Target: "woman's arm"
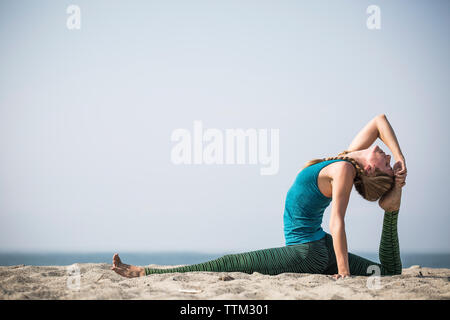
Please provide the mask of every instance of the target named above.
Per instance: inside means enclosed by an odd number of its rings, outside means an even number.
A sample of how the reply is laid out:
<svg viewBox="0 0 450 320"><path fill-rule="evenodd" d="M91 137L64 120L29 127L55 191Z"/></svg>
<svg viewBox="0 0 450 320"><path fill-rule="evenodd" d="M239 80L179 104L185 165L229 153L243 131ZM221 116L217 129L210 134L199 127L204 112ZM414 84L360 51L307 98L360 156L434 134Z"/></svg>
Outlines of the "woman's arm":
<svg viewBox="0 0 450 320"><path fill-rule="evenodd" d="M369 121L358 133L352 141L347 150L350 152L357 151L369 148L375 141L379 136L379 123L378 125L379 119L384 115L378 115Z"/></svg>
<svg viewBox="0 0 450 320"><path fill-rule="evenodd" d="M395 133L387 118L383 113L377 117L377 125L379 133L379 137L384 143L391 151L396 161L405 161L403 154L401 150ZM402 168L405 169L407 168Z"/></svg>
<svg viewBox="0 0 450 320"><path fill-rule="evenodd" d="M338 270L338 274L334 276L336 279L350 275L350 270L348 260L348 252L344 218L348 204L351 191L353 186L353 182L356 172L352 164L343 161L331 174L332 178L331 182L332 186L332 207L330 219L330 230L333 240L333 245L336 257Z"/></svg>
<svg viewBox="0 0 450 320"><path fill-rule="evenodd" d="M402 174L407 172L404 156L400 148L396 135L385 114L380 114L369 121L360 131L355 137L347 149L349 152L361 150L369 148L379 137L383 142L391 151L396 162L400 162L401 166L399 173Z"/></svg>

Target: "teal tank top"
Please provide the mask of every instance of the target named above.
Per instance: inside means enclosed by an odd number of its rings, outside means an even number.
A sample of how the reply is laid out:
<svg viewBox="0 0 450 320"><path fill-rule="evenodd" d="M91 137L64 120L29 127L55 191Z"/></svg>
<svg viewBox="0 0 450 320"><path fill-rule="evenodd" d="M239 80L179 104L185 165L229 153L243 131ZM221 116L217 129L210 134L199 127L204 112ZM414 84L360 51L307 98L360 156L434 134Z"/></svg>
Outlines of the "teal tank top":
<svg viewBox="0 0 450 320"><path fill-rule="evenodd" d="M286 245L291 245L310 242L322 239L326 235L321 226L324 212L331 202L333 198L328 198L321 193L318 187L317 180L320 170L333 162L342 161L348 161L343 159L337 159L320 162L308 167L300 171L291 187L288 191L285 202L284 217L283 215L284 225L284 232Z"/></svg>

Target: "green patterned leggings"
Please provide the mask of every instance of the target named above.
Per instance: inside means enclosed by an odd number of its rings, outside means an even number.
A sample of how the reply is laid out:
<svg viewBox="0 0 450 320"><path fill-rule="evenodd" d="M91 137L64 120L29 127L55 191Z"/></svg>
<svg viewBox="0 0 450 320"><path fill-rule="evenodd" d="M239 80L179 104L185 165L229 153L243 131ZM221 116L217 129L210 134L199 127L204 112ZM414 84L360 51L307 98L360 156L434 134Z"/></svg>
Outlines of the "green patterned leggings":
<svg viewBox="0 0 450 320"><path fill-rule="evenodd" d="M275 275L288 272L293 273L338 274L337 264L331 235L327 233L325 237L314 242L260 250L242 253L225 255L217 259L198 264L166 269L145 268L145 275L154 274L180 272L205 271L220 272L242 272L250 274L254 272L270 275ZM397 230L398 211L385 212L379 252L380 264L350 253L348 255L350 275L368 276L373 274L375 265L379 268L378 275L400 275L402 271Z"/></svg>

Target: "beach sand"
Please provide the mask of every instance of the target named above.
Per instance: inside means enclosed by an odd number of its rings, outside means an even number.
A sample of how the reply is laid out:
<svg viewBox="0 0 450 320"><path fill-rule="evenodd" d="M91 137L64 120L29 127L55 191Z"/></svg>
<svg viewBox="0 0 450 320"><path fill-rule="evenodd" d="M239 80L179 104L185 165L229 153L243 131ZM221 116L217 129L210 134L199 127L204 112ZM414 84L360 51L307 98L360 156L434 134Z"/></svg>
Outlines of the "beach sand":
<svg viewBox="0 0 450 320"><path fill-rule="evenodd" d="M331 276L311 274L286 273L273 276L257 273L249 274L237 272L200 272L157 274L144 277L127 279L110 270L111 264L94 264L88 263L69 266L0 266L0 299L146 299L169 300L173 299L230 300L255 299L262 300L337 299L450 299L450 269L424 268L414 266L403 270L402 275L390 276L380 278L355 276L345 279L334 280ZM148 265L157 268L166 268L174 266Z"/></svg>

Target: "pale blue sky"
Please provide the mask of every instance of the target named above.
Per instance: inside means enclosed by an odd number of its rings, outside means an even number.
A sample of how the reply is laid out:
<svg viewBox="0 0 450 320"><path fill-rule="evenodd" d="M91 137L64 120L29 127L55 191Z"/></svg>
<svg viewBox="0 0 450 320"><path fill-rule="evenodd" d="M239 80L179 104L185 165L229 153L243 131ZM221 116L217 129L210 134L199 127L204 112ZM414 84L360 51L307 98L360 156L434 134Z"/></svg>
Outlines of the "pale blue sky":
<svg viewBox="0 0 450 320"><path fill-rule="evenodd" d="M385 113L394 128L406 158L408 176L403 195L399 228L400 245L403 251L450 251L448 196L449 78L450 1L317 1L180 1L23 1L1 0L0 8L0 250L21 250L149 251L182 250L212 252L236 252L284 246L283 213L285 196L298 171L307 160L334 155L346 148L360 129L375 115ZM193 120L201 120L206 128L280 129L280 170L275 176L261 176L256 165L219 165L175 166L170 160L171 134L177 127L192 130ZM376 204L364 200L353 190L346 218L349 251L378 251L383 212ZM69 31L66 26L66 9L72 3L81 8L81 29ZM367 6L377 4L381 10L381 30L370 30L366 28ZM325 212L323 228L327 231L331 205Z"/></svg>

